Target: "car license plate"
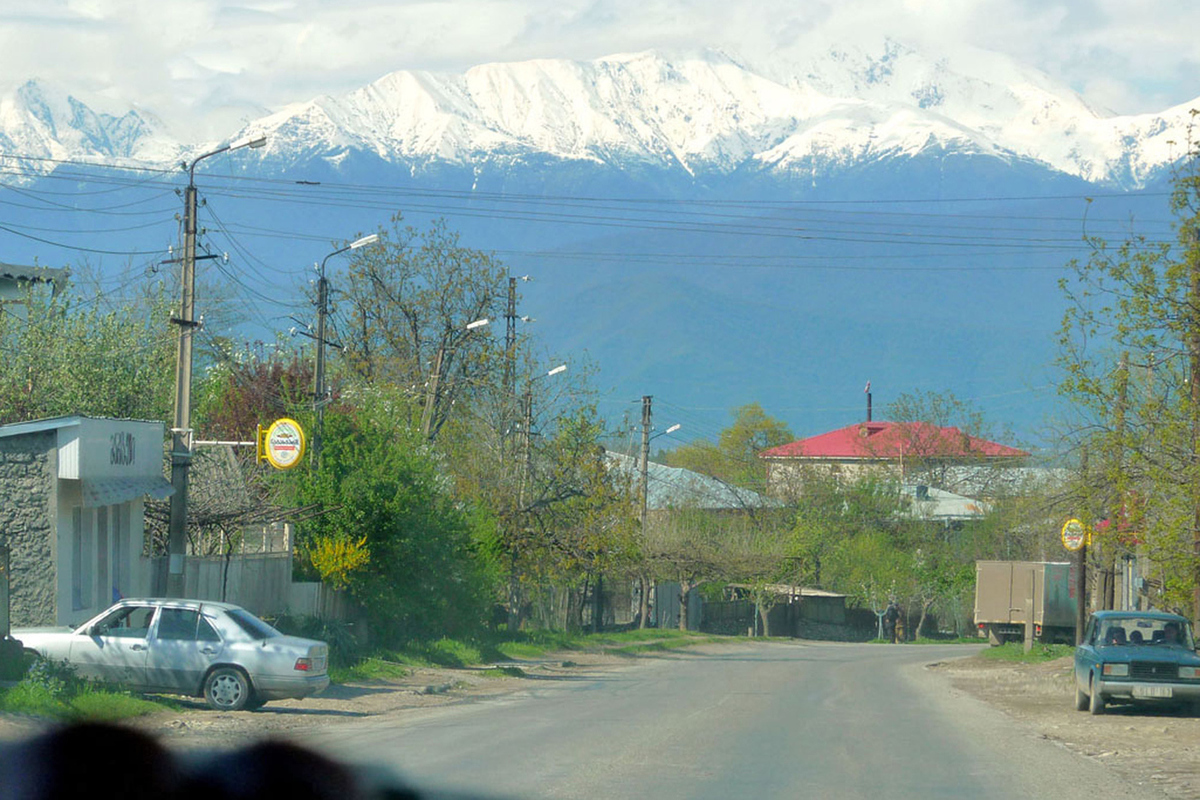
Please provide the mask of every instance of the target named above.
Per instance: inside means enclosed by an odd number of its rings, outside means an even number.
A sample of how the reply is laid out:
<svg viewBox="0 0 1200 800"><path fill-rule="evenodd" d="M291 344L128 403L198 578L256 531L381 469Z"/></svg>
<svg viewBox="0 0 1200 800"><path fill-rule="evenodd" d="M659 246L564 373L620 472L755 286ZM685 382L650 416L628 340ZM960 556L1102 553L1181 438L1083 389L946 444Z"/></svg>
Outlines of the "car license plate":
<svg viewBox="0 0 1200 800"><path fill-rule="evenodd" d="M1172 687L1168 686L1134 686L1132 692L1134 698L1173 698Z"/></svg>

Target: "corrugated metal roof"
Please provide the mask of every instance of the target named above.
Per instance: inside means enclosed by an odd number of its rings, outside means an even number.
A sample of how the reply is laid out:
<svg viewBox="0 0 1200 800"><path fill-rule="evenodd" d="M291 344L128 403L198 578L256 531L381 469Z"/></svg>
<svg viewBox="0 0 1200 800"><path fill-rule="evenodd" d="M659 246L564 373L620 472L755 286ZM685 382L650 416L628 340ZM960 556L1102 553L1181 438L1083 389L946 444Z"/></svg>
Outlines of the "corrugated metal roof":
<svg viewBox="0 0 1200 800"><path fill-rule="evenodd" d="M879 421L860 423L765 450L758 455L765 459L799 458L808 459L832 459L897 460L904 457L990 458L1021 458L1029 456L1028 452L972 436L955 427L940 427L928 423L914 422L899 423Z"/></svg>
<svg viewBox="0 0 1200 800"><path fill-rule="evenodd" d="M658 510L673 508L695 508L715 510L739 510L778 507L780 502L747 489L736 487L712 477L686 469L667 466L650 462L647 471L647 509ZM628 474L636 481L639 475L638 459L608 450L607 457L614 468Z"/></svg>
<svg viewBox="0 0 1200 800"><path fill-rule="evenodd" d="M67 279L70 273L68 269L29 266L10 264L0 262L0 278L6 278L11 280L60 284Z"/></svg>
<svg viewBox="0 0 1200 800"><path fill-rule="evenodd" d="M912 485L905 485L902 492L913 499L906 515L917 519L948 522L969 520L982 518L990 509L990 505L972 498L935 488Z"/></svg>

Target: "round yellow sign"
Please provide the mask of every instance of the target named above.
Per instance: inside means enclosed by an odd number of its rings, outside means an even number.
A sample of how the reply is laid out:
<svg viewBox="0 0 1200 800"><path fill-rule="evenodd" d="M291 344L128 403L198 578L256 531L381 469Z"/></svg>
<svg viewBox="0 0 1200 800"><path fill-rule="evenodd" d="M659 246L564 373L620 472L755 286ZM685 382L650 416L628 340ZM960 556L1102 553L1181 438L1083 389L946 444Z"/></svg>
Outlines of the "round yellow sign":
<svg viewBox="0 0 1200 800"><path fill-rule="evenodd" d="M263 456L267 462L277 469L291 469L299 464L305 452L306 442L303 430L297 422L289 418L282 418L272 423L263 436Z"/></svg>
<svg viewBox="0 0 1200 800"><path fill-rule="evenodd" d="M1087 528L1077 519L1071 518L1064 523L1061 533L1063 544L1066 549L1072 551L1077 551L1087 542Z"/></svg>

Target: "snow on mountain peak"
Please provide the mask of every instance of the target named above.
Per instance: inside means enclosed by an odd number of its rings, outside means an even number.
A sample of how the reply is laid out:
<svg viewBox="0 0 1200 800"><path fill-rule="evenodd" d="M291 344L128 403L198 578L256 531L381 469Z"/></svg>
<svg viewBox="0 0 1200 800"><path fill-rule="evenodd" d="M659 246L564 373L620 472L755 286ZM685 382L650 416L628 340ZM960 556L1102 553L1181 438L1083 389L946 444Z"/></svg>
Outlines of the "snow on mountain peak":
<svg viewBox="0 0 1200 800"><path fill-rule="evenodd" d="M1135 188L1184 154L1172 142L1186 141L1190 103L1152 115L1117 117L1098 113L1066 86L1003 55L965 48L930 52L890 39L850 44L799 42L754 61L716 49L676 55L655 51L617 54L589 61L547 59L478 65L460 74L396 71L343 96L326 96L291 105L248 124L242 131L269 134L269 146L253 156L281 165L323 160L336 167L353 151L412 166L441 162L461 164L540 157L605 164L618 168L645 165L691 173L730 173L745 166L788 173L922 153L954 152L1033 161L1089 181ZM140 110L99 111L103 105L36 81L0 97L0 146L5 152L44 157L171 163L185 150L152 115Z"/></svg>
<svg viewBox="0 0 1200 800"><path fill-rule="evenodd" d="M933 56L888 38L871 47L859 45L774 53L770 62L758 65L716 49L683 56L653 51L617 54L586 62L548 59L478 65L461 74L397 71L343 97L327 97L276 114L251 126L266 127L291 150L335 155L350 146L390 160L464 162L535 154L608 164L647 163L683 170L729 172L751 162L782 170L815 159L841 161L915 154L935 145L950 150L1032 160L1086 180L1136 186L1174 157L1161 142L1179 139L1190 119L1183 107L1136 117L1103 117L1066 86L1003 55L959 47Z"/></svg>
<svg viewBox="0 0 1200 800"><path fill-rule="evenodd" d="M0 97L0 148L4 153L44 159L83 159L103 162L130 161L161 163L173 159L180 150L179 145L163 132L163 125L153 114L137 109L110 110L113 104L101 98L89 97L85 100L57 85L37 80L30 80ZM14 165L21 172L42 172L51 168L48 162L40 163L27 159Z"/></svg>

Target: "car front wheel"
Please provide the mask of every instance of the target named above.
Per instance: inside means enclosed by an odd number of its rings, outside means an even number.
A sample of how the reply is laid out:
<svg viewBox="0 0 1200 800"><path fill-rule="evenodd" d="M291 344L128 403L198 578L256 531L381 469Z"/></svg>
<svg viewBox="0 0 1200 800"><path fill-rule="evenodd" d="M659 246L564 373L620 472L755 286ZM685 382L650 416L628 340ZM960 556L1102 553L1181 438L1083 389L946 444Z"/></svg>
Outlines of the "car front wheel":
<svg viewBox="0 0 1200 800"><path fill-rule="evenodd" d="M1089 698L1076 683L1075 694L1075 709L1078 711L1083 711L1089 709Z"/></svg>
<svg viewBox="0 0 1200 800"><path fill-rule="evenodd" d="M204 696L209 705L216 710L235 711L245 709L252 701L252 689L245 673L234 667L219 667L210 674L204 685Z"/></svg>
<svg viewBox="0 0 1200 800"><path fill-rule="evenodd" d="M1088 708L1092 715L1099 715L1104 713L1106 704L1104 699L1096 687L1093 679L1090 688L1090 699Z"/></svg>

